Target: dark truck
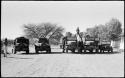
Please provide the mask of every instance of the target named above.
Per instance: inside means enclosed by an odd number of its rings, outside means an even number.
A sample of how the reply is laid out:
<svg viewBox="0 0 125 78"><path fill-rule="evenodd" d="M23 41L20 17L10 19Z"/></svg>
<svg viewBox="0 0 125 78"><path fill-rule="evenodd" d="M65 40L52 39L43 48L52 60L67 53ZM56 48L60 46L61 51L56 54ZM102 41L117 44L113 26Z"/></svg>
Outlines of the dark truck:
<svg viewBox="0 0 125 78"><path fill-rule="evenodd" d="M100 52L106 52L104 51L113 52L113 49L111 45L111 42L107 40L102 40L104 41L100 41L100 47L99 45Z"/></svg>
<svg viewBox="0 0 125 78"><path fill-rule="evenodd" d="M24 37L19 37L15 39L14 42L14 54L18 53L16 52L19 51L26 51L26 54L29 54L29 39L28 39Z"/></svg>
<svg viewBox="0 0 125 78"><path fill-rule="evenodd" d="M66 48L66 52L68 52L68 50L69 50L74 53L77 47L77 43L76 39L70 38L68 38L67 41Z"/></svg>
<svg viewBox="0 0 125 78"><path fill-rule="evenodd" d="M99 38L89 37L90 38L85 37L84 48L84 52L88 51L92 53L93 53L94 49L96 53L97 52L99 51Z"/></svg>
<svg viewBox="0 0 125 78"><path fill-rule="evenodd" d="M64 45L64 48L68 54L68 50L73 51L71 52L75 52L76 48L76 41L77 41L75 37L65 37L65 42L62 42L61 46L60 44L60 47L62 50Z"/></svg>
<svg viewBox="0 0 125 78"><path fill-rule="evenodd" d="M79 53L81 53L83 48L83 44L80 45L82 46L78 46L76 37L67 37L66 52L68 52L68 50L69 50L74 53L75 53L75 50L78 50Z"/></svg>
<svg viewBox="0 0 125 78"><path fill-rule="evenodd" d="M49 42L50 41L46 38L39 38L38 43L35 44L35 49L36 53L40 53L37 51L46 51L46 53L51 53L51 48Z"/></svg>

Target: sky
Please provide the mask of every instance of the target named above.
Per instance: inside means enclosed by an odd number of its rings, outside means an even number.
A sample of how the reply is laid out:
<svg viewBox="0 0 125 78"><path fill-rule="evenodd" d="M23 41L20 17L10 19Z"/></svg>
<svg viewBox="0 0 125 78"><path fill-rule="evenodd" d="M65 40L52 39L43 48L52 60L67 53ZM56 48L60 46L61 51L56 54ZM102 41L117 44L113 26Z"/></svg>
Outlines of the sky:
<svg viewBox="0 0 125 78"><path fill-rule="evenodd" d="M59 24L57 25L62 26L65 28L65 32L69 32L76 33L76 28L79 27L81 32L85 32L87 28L90 28L95 26L96 25L100 24L104 24L108 22L113 18L117 18L122 24L122 28L124 28L124 1L0 1L2 2L1 9L1 38L5 38L14 39L17 37L24 35L23 29L23 25L26 24L36 24L48 22L55 24Z"/></svg>

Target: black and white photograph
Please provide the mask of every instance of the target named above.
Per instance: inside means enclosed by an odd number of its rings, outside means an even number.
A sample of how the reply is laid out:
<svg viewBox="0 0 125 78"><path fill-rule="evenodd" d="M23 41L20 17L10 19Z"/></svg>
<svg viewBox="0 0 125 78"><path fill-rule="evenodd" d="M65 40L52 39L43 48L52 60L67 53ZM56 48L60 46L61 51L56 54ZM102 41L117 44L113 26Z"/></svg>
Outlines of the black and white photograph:
<svg viewBox="0 0 125 78"><path fill-rule="evenodd" d="M109 1L103 1L99 0L93 1L34 1L26 1L16 0L10 1L3 0L1 3L1 77L124 77L124 19L124 1L119 0Z"/></svg>

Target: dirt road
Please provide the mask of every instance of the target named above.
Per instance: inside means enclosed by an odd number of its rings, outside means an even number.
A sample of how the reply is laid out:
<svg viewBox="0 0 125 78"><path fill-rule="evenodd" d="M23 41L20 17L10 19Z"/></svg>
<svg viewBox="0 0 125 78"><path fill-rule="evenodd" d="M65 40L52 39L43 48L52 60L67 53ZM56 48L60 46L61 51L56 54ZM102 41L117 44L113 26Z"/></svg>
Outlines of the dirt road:
<svg viewBox="0 0 125 78"><path fill-rule="evenodd" d="M37 54L33 53L26 55L28 54L19 53L15 54L11 54L6 58L1 57L1 71L2 77L124 77L124 52L112 54L79 54L65 53L61 53L59 49L52 49L53 53L51 54Z"/></svg>

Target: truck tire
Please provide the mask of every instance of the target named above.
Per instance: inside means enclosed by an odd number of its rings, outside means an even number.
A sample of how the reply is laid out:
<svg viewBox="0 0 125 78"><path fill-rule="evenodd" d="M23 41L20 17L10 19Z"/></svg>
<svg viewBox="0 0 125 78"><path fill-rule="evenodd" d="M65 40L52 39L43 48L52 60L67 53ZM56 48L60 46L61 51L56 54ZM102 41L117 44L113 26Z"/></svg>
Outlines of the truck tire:
<svg viewBox="0 0 125 78"><path fill-rule="evenodd" d="M111 53L113 53L113 48L111 48Z"/></svg>
<svg viewBox="0 0 125 78"><path fill-rule="evenodd" d="M26 50L26 54L29 54L29 50Z"/></svg>
<svg viewBox="0 0 125 78"><path fill-rule="evenodd" d="M47 50L46 49L46 53L51 53L51 49Z"/></svg>
<svg viewBox="0 0 125 78"><path fill-rule="evenodd" d="M38 54L39 53L37 49L38 48L35 48L35 52Z"/></svg>
<svg viewBox="0 0 125 78"><path fill-rule="evenodd" d="M96 53L100 52L99 51L99 49L96 49Z"/></svg>
<svg viewBox="0 0 125 78"><path fill-rule="evenodd" d="M35 52L38 54L39 53L36 45L35 46Z"/></svg>
<svg viewBox="0 0 125 78"><path fill-rule="evenodd" d="M66 49L66 53L68 53L68 49Z"/></svg>
<svg viewBox="0 0 125 78"><path fill-rule="evenodd" d="M73 48L72 53L75 53L75 49L74 50Z"/></svg>
<svg viewBox="0 0 125 78"><path fill-rule="evenodd" d="M102 50L103 53L106 51Z"/></svg>
<svg viewBox="0 0 125 78"><path fill-rule="evenodd" d="M14 54L18 53L16 52L18 51L14 50Z"/></svg>
<svg viewBox="0 0 125 78"><path fill-rule="evenodd" d="M86 53L86 49L84 47L84 53Z"/></svg>
<svg viewBox="0 0 125 78"><path fill-rule="evenodd" d="M92 53L93 53L93 49L92 49L90 50L88 51Z"/></svg>
<svg viewBox="0 0 125 78"><path fill-rule="evenodd" d="M78 53L82 53L82 48L80 47L78 47Z"/></svg>
<svg viewBox="0 0 125 78"><path fill-rule="evenodd" d="M102 49L100 49L100 53L102 53Z"/></svg>

